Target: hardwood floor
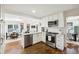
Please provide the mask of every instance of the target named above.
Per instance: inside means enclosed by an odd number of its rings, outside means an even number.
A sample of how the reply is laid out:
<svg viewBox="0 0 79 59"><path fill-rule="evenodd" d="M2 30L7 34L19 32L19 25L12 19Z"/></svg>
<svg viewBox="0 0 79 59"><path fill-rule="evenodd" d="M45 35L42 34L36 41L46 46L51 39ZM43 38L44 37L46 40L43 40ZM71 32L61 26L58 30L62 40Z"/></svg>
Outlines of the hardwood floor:
<svg viewBox="0 0 79 59"><path fill-rule="evenodd" d="M69 44L68 42L68 45L65 49L64 51L61 51L57 49L53 48L50 47L45 44L46 43L40 42L38 43L33 45L33 46L28 47L24 49L22 48L19 41L18 41L11 43L7 44L5 50L5 54L75 54L73 53L78 54L79 52L79 46L73 44Z"/></svg>
<svg viewBox="0 0 79 59"><path fill-rule="evenodd" d="M6 47L5 48L5 52L3 53L8 54L20 54L21 53L23 49L21 45L20 46L20 41L16 41L16 42L7 43Z"/></svg>
<svg viewBox="0 0 79 59"><path fill-rule="evenodd" d="M42 42L40 42L30 47L26 48L25 48L23 53L28 54L30 53L35 54L56 54L63 53L63 52L57 49L52 48L48 46L44 43Z"/></svg>

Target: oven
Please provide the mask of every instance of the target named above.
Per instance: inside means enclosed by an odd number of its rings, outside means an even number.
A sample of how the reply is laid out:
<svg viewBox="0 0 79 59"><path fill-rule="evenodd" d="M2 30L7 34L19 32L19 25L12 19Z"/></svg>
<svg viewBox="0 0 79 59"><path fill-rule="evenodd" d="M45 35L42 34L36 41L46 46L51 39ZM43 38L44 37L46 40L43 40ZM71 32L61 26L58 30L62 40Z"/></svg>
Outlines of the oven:
<svg viewBox="0 0 79 59"><path fill-rule="evenodd" d="M50 46L51 47L55 48L56 46L56 36L58 33L47 32L46 35L46 44Z"/></svg>

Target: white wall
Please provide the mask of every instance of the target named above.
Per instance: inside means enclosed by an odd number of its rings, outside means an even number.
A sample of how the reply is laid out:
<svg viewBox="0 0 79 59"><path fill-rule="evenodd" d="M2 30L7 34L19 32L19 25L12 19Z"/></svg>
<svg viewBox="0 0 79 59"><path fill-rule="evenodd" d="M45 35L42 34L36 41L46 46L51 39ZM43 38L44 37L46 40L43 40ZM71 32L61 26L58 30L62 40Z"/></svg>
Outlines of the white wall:
<svg viewBox="0 0 79 59"><path fill-rule="evenodd" d="M10 24L13 23L11 24L15 23L20 24L18 23L23 23L24 25L24 31L27 30L27 24L34 25L38 25L40 24L40 20L36 18L30 17L25 16L27 17L23 16L21 16L8 13L5 13L5 18L6 24ZM38 31L40 31L41 30L39 25L39 29Z"/></svg>

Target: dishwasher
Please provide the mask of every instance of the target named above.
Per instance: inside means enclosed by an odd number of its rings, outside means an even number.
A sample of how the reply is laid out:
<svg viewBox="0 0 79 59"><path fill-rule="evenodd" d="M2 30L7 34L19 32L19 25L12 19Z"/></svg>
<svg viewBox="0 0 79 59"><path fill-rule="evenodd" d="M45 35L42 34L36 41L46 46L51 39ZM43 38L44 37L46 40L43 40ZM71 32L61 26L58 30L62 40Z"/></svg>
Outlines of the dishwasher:
<svg viewBox="0 0 79 59"><path fill-rule="evenodd" d="M24 35L24 48L31 46L32 46L33 42L33 34L28 34L30 35Z"/></svg>

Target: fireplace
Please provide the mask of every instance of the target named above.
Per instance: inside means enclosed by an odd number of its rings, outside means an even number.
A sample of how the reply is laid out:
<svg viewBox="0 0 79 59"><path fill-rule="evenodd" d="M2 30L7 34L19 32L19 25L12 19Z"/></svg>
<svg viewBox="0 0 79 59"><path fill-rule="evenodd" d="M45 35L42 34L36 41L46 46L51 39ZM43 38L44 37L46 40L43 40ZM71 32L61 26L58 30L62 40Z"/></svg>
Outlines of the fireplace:
<svg viewBox="0 0 79 59"><path fill-rule="evenodd" d="M49 32L46 34L46 44L54 48L56 47L56 35L59 33L55 33Z"/></svg>

